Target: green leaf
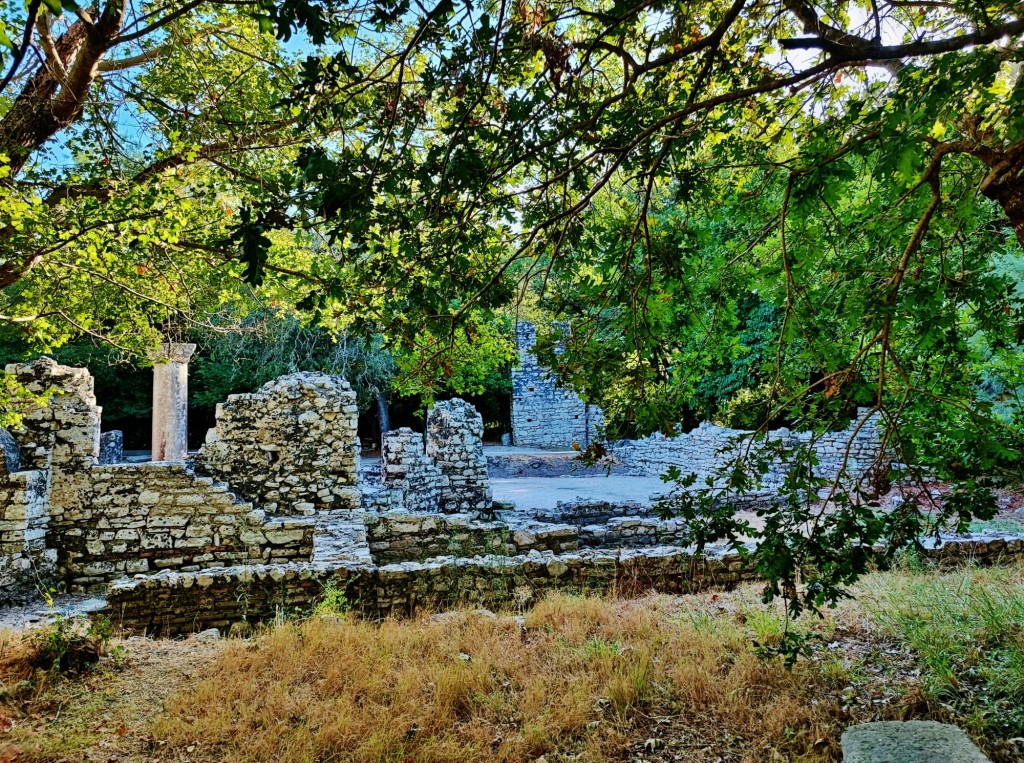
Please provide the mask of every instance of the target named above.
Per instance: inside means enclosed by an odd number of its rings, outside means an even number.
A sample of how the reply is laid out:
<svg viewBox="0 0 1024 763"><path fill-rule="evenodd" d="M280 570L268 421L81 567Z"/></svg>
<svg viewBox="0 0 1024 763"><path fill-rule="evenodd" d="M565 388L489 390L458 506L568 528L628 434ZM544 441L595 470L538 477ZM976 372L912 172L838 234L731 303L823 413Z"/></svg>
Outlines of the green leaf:
<svg viewBox="0 0 1024 763"><path fill-rule="evenodd" d="M54 16L59 17L62 15L63 11L62 0L42 0L43 4L47 7Z"/></svg>

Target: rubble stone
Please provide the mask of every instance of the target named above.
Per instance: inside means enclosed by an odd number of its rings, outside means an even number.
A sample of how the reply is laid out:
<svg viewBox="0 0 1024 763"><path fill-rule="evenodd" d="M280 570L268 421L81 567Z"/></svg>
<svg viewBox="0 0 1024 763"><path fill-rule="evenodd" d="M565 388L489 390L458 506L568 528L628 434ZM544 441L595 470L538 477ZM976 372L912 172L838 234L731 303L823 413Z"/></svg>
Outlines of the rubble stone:
<svg viewBox="0 0 1024 763"><path fill-rule="evenodd" d="M217 419L196 459L199 470L229 484L241 496L271 514L286 515L311 515L326 509L354 509L359 507L357 415L356 395L342 378L321 373L296 373L273 380L254 393L233 395L217 407Z"/></svg>
<svg viewBox="0 0 1024 763"><path fill-rule="evenodd" d="M483 452L483 418L472 405L459 398L438 402L427 415L426 452L436 463L442 474L440 496L441 507L444 512L490 512L493 501L487 473L487 461Z"/></svg>

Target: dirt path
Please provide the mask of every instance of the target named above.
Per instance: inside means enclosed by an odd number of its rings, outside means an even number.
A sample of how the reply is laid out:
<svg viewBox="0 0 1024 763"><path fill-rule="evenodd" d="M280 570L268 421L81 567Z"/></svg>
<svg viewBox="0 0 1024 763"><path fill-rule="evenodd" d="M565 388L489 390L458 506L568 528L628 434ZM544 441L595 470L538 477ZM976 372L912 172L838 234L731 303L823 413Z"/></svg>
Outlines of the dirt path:
<svg viewBox="0 0 1024 763"><path fill-rule="evenodd" d="M29 704L20 716L8 720L9 726L0 739L0 763L22 763L26 761L81 763L123 763L139 761L188 761L187 750L170 756L162 751L160 742L149 736L147 730L168 697L201 680L226 642L215 639L195 637L177 641L133 637L111 642L109 652L99 666L82 679L60 679Z"/></svg>

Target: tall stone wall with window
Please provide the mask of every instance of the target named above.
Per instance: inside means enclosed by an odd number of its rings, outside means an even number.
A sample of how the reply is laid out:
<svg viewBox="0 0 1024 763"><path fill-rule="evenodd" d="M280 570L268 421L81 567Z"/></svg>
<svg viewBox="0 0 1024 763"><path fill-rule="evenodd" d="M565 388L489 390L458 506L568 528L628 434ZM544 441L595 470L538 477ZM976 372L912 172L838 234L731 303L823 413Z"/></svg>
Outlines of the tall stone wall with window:
<svg viewBox="0 0 1024 763"><path fill-rule="evenodd" d="M198 469L218 480L229 483L240 496L273 515L313 515L319 511L334 509L355 509L359 507L358 464L359 450L356 395L341 377L320 373L296 373L273 380L254 393L232 395L216 409L216 423L196 458Z"/></svg>
<svg viewBox="0 0 1024 763"><path fill-rule="evenodd" d="M529 322L519 321L516 326L520 366L512 371L512 439L514 444L521 447L570 448L575 443L584 448L599 439L599 431L603 423L603 414L599 408L585 402L571 390L559 386L550 372L539 364L533 352L536 342L536 327Z"/></svg>

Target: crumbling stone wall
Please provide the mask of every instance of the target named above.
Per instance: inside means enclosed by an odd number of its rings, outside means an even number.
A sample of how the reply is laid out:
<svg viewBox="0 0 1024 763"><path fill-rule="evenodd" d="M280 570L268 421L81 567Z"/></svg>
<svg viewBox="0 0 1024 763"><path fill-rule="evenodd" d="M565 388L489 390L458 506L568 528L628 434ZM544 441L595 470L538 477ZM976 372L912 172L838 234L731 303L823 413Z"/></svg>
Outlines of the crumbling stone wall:
<svg viewBox="0 0 1024 763"><path fill-rule="evenodd" d="M208 477L195 477L184 464L152 463L96 466L81 480L75 505L65 510L62 534L62 574L73 591L103 591L107 582L118 577L166 569L193 570L250 562L308 561L312 555L314 523L306 519L291 520L291 525L280 524L288 520L270 520Z"/></svg>
<svg viewBox="0 0 1024 763"><path fill-rule="evenodd" d="M52 582L56 561L56 550L46 548L46 534L49 523L48 499L49 481L47 472L37 469L21 471L20 446L6 430L0 428L0 604L16 603L30 598L40 587L47 588Z"/></svg>
<svg viewBox="0 0 1024 763"><path fill-rule="evenodd" d="M75 590L101 590L114 578L162 569L193 570L239 563L305 561L312 558L314 522L301 518L270 518L209 477L197 477L186 464L99 464L101 409L96 405L92 378L86 369L64 367L44 357L32 363L7 366L21 384L37 395L50 394L46 406L25 402L22 424L10 434L0 433L0 602L9 602L57 579ZM312 420L304 436L282 434L281 444L306 443L317 435L329 453L302 448L297 461L295 482L321 490L329 486L306 477L333 468L339 463L329 456L343 451L354 473L355 448L354 395L347 389ZM284 403L271 394L262 399L273 409L284 408L284 418L293 414L288 405L307 411L320 400L320 395L291 395L287 382L271 392L282 392ZM339 427L317 426L317 421L342 420L343 444L333 442ZM328 376L329 384L308 384L327 395L340 384ZM327 496L345 495L334 478Z"/></svg>
<svg viewBox="0 0 1024 763"><path fill-rule="evenodd" d="M408 428L402 428L384 433L382 440L382 482L386 490L399 491L395 503L412 512L436 512L440 510L442 475L441 470L425 452L424 436Z"/></svg>
<svg viewBox="0 0 1024 763"><path fill-rule="evenodd" d="M74 499L75 477L98 463L101 410L96 404L93 380L87 369L63 366L44 356L32 363L7 365L6 371L13 374L18 382L35 395L51 394L46 405L26 404L21 408L22 422L11 432L21 445L22 467L28 469L51 470L51 514L55 528L60 526L62 508Z"/></svg>
<svg viewBox="0 0 1024 763"><path fill-rule="evenodd" d="M107 616L127 629L169 636L242 622L256 623L272 619L279 613L309 610L329 583L342 590L358 612L369 617L409 616L424 611L439 611L462 605L502 609L512 605L529 606L553 590L582 594L666 592L683 593L732 588L741 583L758 580L749 563L738 554L710 547L701 558L680 547L616 552L587 551L565 554L533 552L519 557L440 560L375 567L355 563L262 565L183 573L168 572L115 582L108 593ZM925 548L924 554L942 565L962 564L967 559L981 565L1024 560L1024 538L962 538Z"/></svg>
<svg viewBox="0 0 1024 763"><path fill-rule="evenodd" d="M354 509L359 508L357 415L356 395L341 377L318 373L296 373L268 382L255 393L233 395L217 407L216 424L196 458L198 469L228 484L239 494L271 515L312 515L319 511L331 509Z"/></svg>
<svg viewBox="0 0 1024 763"><path fill-rule="evenodd" d="M441 472L441 509L447 513L470 512L490 512L493 502L487 471L487 461L483 452L483 418L472 405L459 398L449 400L439 402L429 411L426 424L426 453L437 465Z"/></svg>
<svg viewBox="0 0 1024 763"><path fill-rule="evenodd" d="M748 446L752 432L725 428L705 422L691 432L668 436L658 433L640 440L611 443L609 449L618 465L630 474L659 476L675 466L684 474L697 473L697 485L703 486L707 477L717 478L719 469ZM810 432L794 432L784 428L768 432L767 439L772 442L781 442L789 449L811 446L818 460L816 475L832 481L842 473L844 480L855 482L861 479L878 460L882 450L879 413L869 415L870 409L861 408L858 417L842 430L816 436ZM790 464L776 458L764 479L763 492L772 492L781 487Z"/></svg>
<svg viewBox="0 0 1024 763"><path fill-rule="evenodd" d="M33 541L47 550L38 552L50 567L54 556L58 570L62 571L67 555L65 544L68 529L74 524L74 511L78 504L80 487L88 480L89 471L98 461L101 409L96 404L92 377L86 369L63 366L48 358L44 357L30 363L8 365L5 370L34 395L49 395L45 407L30 401L20 405L21 422L11 433L20 446L21 468L39 472L43 477L31 477L25 485L32 485L32 495L44 494L42 498L34 498L26 512L34 516Z"/></svg>
<svg viewBox="0 0 1024 763"><path fill-rule="evenodd" d="M663 520L650 516L614 516L598 522L589 519L572 523L555 521L509 524L503 521L482 521L471 515L426 516L394 512L365 519L371 557L378 565L412 561L416 562L442 557L515 556L537 551L564 553L586 548L608 548L650 547L678 544L685 533L685 524L678 520Z"/></svg>
<svg viewBox="0 0 1024 763"><path fill-rule="evenodd" d="M599 431L603 424L603 415L600 409L583 401L577 394L558 385L548 370L539 365L533 351L536 341L536 327L529 322L519 321L516 328L516 333L520 364L512 373L512 443L518 447L570 448L575 442L584 448L599 439Z"/></svg>

